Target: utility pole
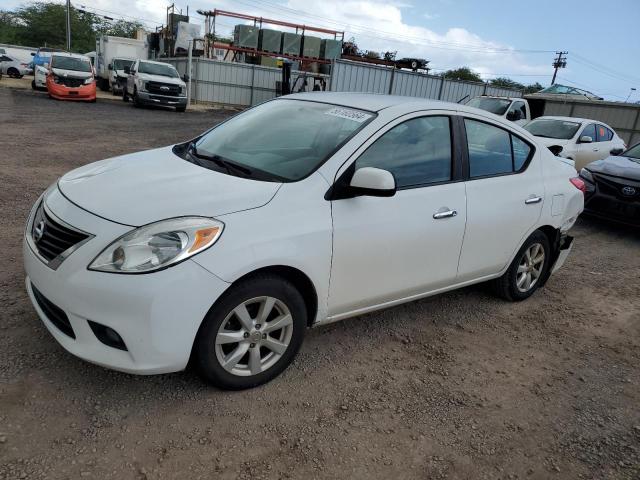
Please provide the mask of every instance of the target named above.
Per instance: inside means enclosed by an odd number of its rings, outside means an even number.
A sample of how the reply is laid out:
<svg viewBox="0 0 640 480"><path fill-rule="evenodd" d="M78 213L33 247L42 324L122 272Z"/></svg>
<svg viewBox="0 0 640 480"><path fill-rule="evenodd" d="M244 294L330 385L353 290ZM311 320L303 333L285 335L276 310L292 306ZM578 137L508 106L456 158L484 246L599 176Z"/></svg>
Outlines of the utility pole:
<svg viewBox="0 0 640 480"><path fill-rule="evenodd" d="M70 12L71 7L70 0L66 0L66 45L67 51L71 51L71 19L70 21L71 11Z"/></svg>
<svg viewBox="0 0 640 480"><path fill-rule="evenodd" d="M555 69L551 83L551 85L554 85L555 83L556 78L557 74L559 68L566 68L567 60L566 61L566 56L569 53L566 51L555 52L558 56L554 59L554 61L552 65ZM564 59L562 55L565 55Z"/></svg>

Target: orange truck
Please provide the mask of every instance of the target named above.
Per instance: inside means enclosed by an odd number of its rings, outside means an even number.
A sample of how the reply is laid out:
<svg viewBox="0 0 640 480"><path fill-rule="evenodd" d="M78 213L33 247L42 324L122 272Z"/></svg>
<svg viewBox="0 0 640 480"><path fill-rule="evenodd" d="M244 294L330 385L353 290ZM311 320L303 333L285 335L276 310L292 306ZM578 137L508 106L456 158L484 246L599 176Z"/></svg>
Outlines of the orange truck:
<svg viewBox="0 0 640 480"><path fill-rule="evenodd" d="M90 59L84 55L62 52L56 52L51 55L46 82L48 94L52 98L60 100L68 100L96 102L96 86L94 72Z"/></svg>

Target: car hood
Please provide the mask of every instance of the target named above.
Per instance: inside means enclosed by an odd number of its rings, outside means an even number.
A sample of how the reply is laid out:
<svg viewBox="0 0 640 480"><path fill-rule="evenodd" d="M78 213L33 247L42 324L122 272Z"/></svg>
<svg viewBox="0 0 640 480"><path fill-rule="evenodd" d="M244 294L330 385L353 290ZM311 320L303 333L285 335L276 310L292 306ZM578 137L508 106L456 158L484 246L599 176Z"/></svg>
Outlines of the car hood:
<svg viewBox="0 0 640 480"><path fill-rule="evenodd" d="M619 156L610 156L602 160L598 160L587 165L586 168L593 172L636 180L640 181L640 160L636 159L631 159L627 157Z"/></svg>
<svg viewBox="0 0 640 480"><path fill-rule="evenodd" d="M180 78L174 77L169 77L160 75L156 75L138 72L138 79L146 81L152 81L178 85L185 86L185 84Z"/></svg>
<svg viewBox="0 0 640 480"><path fill-rule="evenodd" d="M83 72L79 71L62 69L58 68L53 68L52 70L54 74L64 77L68 77L84 79L92 77L93 73L91 72Z"/></svg>
<svg viewBox="0 0 640 480"><path fill-rule="evenodd" d="M84 209L109 220L132 226L138 226L168 218L193 215L213 217L263 206L273 198L281 184L237 177L214 171L195 165L175 155L170 147L157 149L126 155L93 163L67 173L58 181L58 188L69 200Z"/></svg>

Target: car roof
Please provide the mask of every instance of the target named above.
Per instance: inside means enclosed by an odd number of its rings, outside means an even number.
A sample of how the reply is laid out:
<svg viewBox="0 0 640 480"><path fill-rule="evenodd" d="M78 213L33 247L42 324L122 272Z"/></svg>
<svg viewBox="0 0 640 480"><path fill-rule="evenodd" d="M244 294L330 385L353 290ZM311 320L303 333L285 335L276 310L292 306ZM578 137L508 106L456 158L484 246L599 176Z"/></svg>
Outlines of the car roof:
<svg viewBox="0 0 640 480"><path fill-rule="evenodd" d="M576 123L598 123L603 125L608 126L607 124L599 120L581 118L577 117L555 116L542 116L533 120L553 120L570 121Z"/></svg>
<svg viewBox="0 0 640 480"><path fill-rule="evenodd" d="M90 58L85 55L67 52L52 52L52 57L63 57L76 58L85 60L90 61Z"/></svg>
<svg viewBox="0 0 640 480"><path fill-rule="evenodd" d="M286 99L313 101L327 103L352 108L377 112L390 107L406 107L406 111L425 110L440 110L445 109L472 112L477 112L477 109L458 104L415 97L411 97L369 93L343 92L307 92L287 95Z"/></svg>
<svg viewBox="0 0 640 480"><path fill-rule="evenodd" d="M156 61L144 59L139 59L140 62L150 63L152 64L167 65L175 68L172 64L165 62Z"/></svg>

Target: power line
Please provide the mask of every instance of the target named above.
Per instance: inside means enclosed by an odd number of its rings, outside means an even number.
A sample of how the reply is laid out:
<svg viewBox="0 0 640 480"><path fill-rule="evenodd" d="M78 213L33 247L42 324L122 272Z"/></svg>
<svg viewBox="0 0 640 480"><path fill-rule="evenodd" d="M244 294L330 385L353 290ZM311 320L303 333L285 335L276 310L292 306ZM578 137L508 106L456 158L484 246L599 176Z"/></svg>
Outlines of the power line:
<svg viewBox="0 0 640 480"><path fill-rule="evenodd" d="M584 66L600 73L608 76L617 80L622 81L629 83L640 83L640 79L620 73L599 65L575 53L572 53L572 57L575 61Z"/></svg>

